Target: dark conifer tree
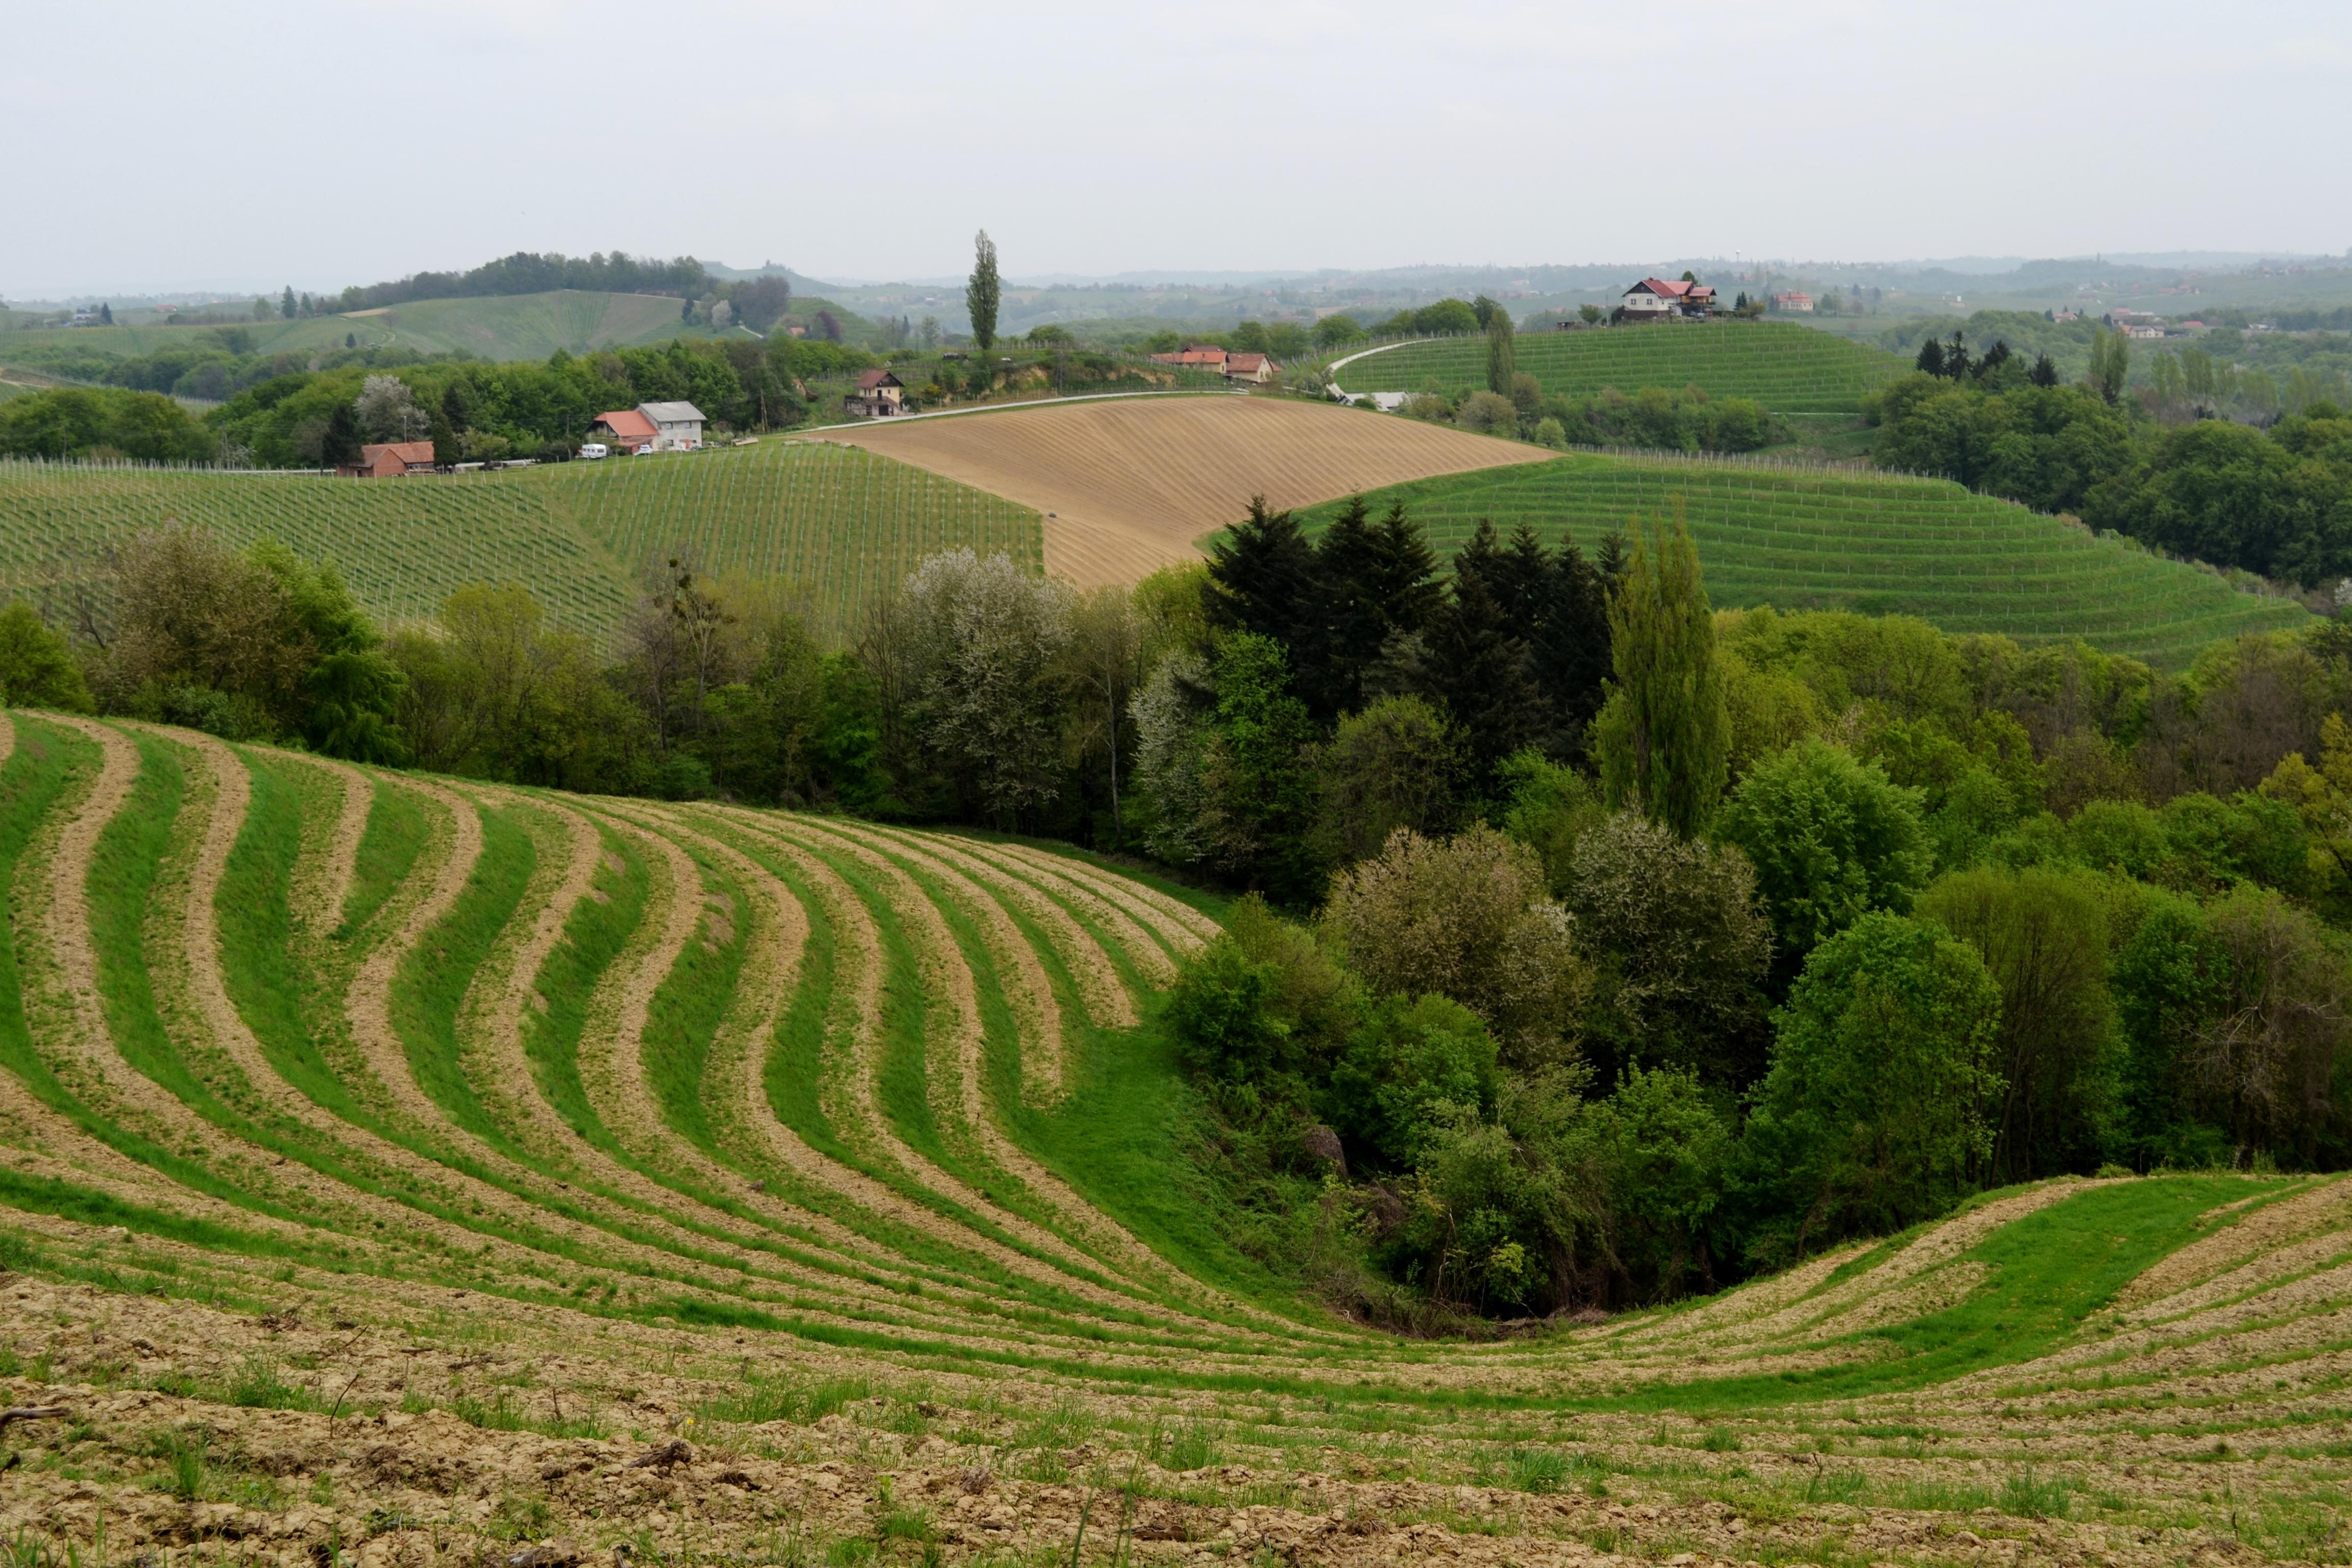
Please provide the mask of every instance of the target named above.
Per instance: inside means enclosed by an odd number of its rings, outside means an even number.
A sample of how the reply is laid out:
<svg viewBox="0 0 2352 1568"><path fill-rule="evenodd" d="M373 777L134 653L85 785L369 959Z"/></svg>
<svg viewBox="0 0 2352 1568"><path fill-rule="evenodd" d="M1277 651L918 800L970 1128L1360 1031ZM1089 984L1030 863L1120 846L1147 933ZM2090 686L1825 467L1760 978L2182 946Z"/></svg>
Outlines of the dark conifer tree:
<svg viewBox="0 0 2352 1568"><path fill-rule="evenodd" d="M1613 595L1628 570L1630 558L1628 546L1623 529L1615 527L1602 538L1595 558L1595 565L1602 580L1601 585L1604 595Z"/></svg>
<svg viewBox="0 0 2352 1568"><path fill-rule="evenodd" d="M1939 340L1929 336L1921 345L1914 365L1918 371L1933 376L1942 376L1945 372L1943 347Z"/></svg>
<svg viewBox="0 0 2352 1568"><path fill-rule="evenodd" d="M1582 753L1584 731L1600 707L1611 665L1607 607L1610 580L1569 540L1554 559L1548 581L1549 597L1530 647L1536 680L1551 705L1560 738L1558 749L1572 756Z"/></svg>
<svg viewBox="0 0 2352 1568"><path fill-rule="evenodd" d="M1541 738L1545 727L1543 698L1528 676L1527 647L1510 634L1504 614L1487 586L1488 577L1479 562L1465 572L1458 556L1452 599L1427 628L1422 674L1425 693L1440 701L1465 732L1469 793L1481 795L1491 790L1496 766L1522 747Z"/></svg>
<svg viewBox="0 0 2352 1568"><path fill-rule="evenodd" d="M331 411L321 440L321 463L325 468L357 462L361 455L362 434L353 405L348 401L339 401Z"/></svg>
<svg viewBox="0 0 2352 1568"><path fill-rule="evenodd" d="M1943 374L1957 381L1968 375L1971 369L1971 360L1961 331L1956 331L1951 333L1944 350Z"/></svg>
<svg viewBox="0 0 2352 1568"><path fill-rule="evenodd" d="M1439 579L1439 563L1420 525L1409 517L1402 501L1394 501L1376 529L1379 549L1378 595L1390 629L1411 633L1420 632L1444 604L1444 590Z"/></svg>
<svg viewBox="0 0 2352 1568"><path fill-rule="evenodd" d="M2052 356L2045 352L2038 355L2029 373L2028 380L2035 386L2047 388L2058 385L2059 374Z"/></svg>
<svg viewBox="0 0 2352 1568"><path fill-rule="evenodd" d="M1313 600L1318 591L1316 551L1289 511L1269 511L1262 495L1252 499L1247 518L1211 550L1204 609L1213 626L1257 632L1294 649L1312 641Z"/></svg>

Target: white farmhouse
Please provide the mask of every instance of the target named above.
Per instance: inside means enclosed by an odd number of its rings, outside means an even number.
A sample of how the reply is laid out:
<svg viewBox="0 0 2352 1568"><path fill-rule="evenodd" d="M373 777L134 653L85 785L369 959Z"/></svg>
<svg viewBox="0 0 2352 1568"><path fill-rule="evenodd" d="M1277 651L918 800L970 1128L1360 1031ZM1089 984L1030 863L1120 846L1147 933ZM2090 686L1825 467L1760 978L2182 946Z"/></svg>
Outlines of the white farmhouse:
<svg viewBox="0 0 2352 1568"><path fill-rule="evenodd" d="M700 410L687 401L641 403L636 411L655 426L655 437L652 444L656 451L683 451L701 449L704 444L703 434L706 418Z"/></svg>

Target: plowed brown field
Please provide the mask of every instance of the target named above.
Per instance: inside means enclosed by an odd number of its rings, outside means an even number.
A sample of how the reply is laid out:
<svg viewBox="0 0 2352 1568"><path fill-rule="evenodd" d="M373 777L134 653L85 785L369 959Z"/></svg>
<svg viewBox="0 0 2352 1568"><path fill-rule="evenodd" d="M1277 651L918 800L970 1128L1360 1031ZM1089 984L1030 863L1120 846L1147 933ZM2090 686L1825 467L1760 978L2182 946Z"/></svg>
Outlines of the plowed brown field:
<svg viewBox="0 0 2352 1568"><path fill-rule="evenodd" d="M1134 581L1162 566L1197 557L1195 541L1242 518L1252 497L1262 493L1276 507L1297 507L1405 480L1548 459L1541 449L1393 416L1286 399L1209 395L1032 405L951 418L882 422L829 437L916 465L1045 512L1045 564L1048 572L1086 586Z"/></svg>

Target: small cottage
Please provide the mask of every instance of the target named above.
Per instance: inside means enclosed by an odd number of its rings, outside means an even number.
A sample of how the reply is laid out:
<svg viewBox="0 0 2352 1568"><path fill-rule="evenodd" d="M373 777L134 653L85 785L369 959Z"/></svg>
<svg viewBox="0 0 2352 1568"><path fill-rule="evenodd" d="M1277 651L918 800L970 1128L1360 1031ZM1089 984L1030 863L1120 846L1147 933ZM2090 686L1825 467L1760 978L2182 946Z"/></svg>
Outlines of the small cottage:
<svg viewBox="0 0 2352 1568"><path fill-rule="evenodd" d="M887 417L906 414L904 383L887 368L865 371L859 375L855 390L844 397L844 413L852 417Z"/></svg>
<svg viewBox="0 0 2352 1568"><path fill-rule="evenodd" d="M1276 367L1269 356L1263 353L1231 353L1226 356L1223 370L1226 379L1263 385L1272 381Z"/></svg>
<svg viewBox="0 0 2352 1568"><path fill-rule="evenodd" d="M363 446L358 462L339 465L336 471L342 478L375 478L396 477L412 473L431 473L435 467L435 447L430 440L421 441L370 444Z"/></svg>
<svg viewBox="0 0 2352 1568"><path fill-rule="evenodd" d="M1792 313L1813 313L1816 303L1810 295L1802 291L1790 290L1772 293L1770 297L1770 307L1774 311Z"/></svg>

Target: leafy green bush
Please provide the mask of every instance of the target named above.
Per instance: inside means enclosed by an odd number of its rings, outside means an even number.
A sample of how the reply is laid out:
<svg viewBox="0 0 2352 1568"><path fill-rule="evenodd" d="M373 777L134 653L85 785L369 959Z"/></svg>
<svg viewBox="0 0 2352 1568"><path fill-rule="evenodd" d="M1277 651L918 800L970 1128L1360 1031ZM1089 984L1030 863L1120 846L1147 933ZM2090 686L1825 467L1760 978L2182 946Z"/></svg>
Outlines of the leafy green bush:
<svg viewBox="0 0 2352 1568"><path fill-rule="evenodd" d="M1442 1117L1458 1110L1492 1110L1497 1091L1497 1050L1483 1022L1466 1008L1442 995L1427 994L1414 998L1392 997L1379 1005L1354 1035L1332 1075L1328 1097L1333 1123L1345 1134L1369 1147L1393 1169L1415 1162Z"/></svg>
<svg viewBox="0 0 2352 1568"><path fill-rule="evenodd" d="M1813 951L1780 1014L1769 1072L1758 1090L1742 1150L1750 1194L1763 1205L1750 1252L1759 1259L1785 1259L1848 1235L1890 1233L1945 1212L1976 1188L1988 1173L2001 1078L1996 1067L2001 994L1977 950L1937 926L1880 911L1866 914Z"/></svg>

